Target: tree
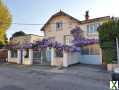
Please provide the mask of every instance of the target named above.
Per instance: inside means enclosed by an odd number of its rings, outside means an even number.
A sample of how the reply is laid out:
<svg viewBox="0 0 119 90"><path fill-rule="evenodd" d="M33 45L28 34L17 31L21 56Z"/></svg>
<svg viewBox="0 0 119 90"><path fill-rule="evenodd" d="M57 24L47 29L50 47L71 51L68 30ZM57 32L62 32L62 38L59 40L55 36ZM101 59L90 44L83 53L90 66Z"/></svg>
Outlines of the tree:
<svg viewBox="0 0 119 90"><path fill-rule="evenodd" d="M116 46L116 38L119 38L119 20L116 20L112 19L107 22L102 24L98 29L99 35L99 39L100 45L102 49L103 59L103 63L109 64L109 63L113 64L111 63L117 63L117 59Z"/></svg>
<svg viewBox="0 0 119 90"><path fill-rule="evenodd" d="M15 32L12 36L11 39L15 37L21 36L25 36L26 34L26 33L22 31L17 31L19 32Z"/></svg>
<svg viewBox="0 0 119 90"><path fill-rule="evenodd" d="M5 45L6 43L6 42L5 38L6 40L5 36L6 34L5 33L6 31L9 27L11 23L11 19L12 21L11 16L11 15L9 11L2 1L3 0L0 0L0 44L1 44Z"/></svg>
<svg viewBox="0 0 119 90"><path fill-rule="evenodd" d="M5 33L4 37L5 39L5 43L8 44L8 39Z"/></svg>

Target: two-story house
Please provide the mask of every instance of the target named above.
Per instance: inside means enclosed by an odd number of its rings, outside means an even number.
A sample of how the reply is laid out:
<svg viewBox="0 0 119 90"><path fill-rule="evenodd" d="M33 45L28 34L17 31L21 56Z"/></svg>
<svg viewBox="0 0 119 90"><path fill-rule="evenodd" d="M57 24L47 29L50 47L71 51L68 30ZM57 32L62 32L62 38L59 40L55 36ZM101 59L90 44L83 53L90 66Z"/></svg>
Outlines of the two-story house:
<svg viewBox="0 0 119 90"><path fill-rule="evenodd" d="M50 17L50 18L41 29L41 31L44 31L45 38L49 38L53 40L57 41L63 44L70 45L71 45L71 43L73 39L72 35L71 34L71 30L77 27L79 27L81 28L83 32L82 35L84 38L91 39L99 39L99 38L98 34L97 29L102 23L107 22L110 18L111 17L107 16L96 18L90 19L88 11L86 11L85 18L85 20L81 21L77 19L62 11L60 11L58 12ZM102 56L100 47L98 43L97 44L85 46L81 48L81 53L80 51L79 55L75 55L75 52L74 54L72 53L67 54L67 58L66 59L69 61L66 61L68 64L65 66L67 66L76 62L76 63L78 62L86 64L102 64ZM59 56L58 58L56 52L55 55L55 60L59 60L59 59ZM60 58L61 60L65 60L64 59L64 56L66 57L65 55L63 56L61 57ZM74 61L74 58L77 58L78 61ZM65 64L65 61L62 61L64 62Z"/></svg>

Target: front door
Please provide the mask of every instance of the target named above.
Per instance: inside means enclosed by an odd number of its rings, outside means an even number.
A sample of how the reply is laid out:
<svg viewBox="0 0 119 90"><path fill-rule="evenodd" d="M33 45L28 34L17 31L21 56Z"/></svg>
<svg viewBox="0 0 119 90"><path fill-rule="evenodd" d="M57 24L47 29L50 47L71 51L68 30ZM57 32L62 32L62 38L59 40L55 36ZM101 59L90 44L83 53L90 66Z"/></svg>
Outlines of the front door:
<svg viewBox="0 0 119 90"><path fill-rule="evenodd" d="M51 61L50 56L51 58L50 53L50 52L45 49L41 50L34 50L33 53L33 64L37 64L46 65L50 65Z"/></svg>

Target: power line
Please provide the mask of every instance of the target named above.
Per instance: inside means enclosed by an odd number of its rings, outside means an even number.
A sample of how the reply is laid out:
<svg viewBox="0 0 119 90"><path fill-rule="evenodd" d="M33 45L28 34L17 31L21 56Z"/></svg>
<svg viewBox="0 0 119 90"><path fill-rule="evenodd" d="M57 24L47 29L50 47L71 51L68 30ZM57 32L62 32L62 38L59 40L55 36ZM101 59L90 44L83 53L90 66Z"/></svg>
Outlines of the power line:
<svg viewBox="0 0 119 90"><path fill-rule="evenodd" d="M22 23L12 23L10 24L21 25L45 25L43 24L34 24Z"/></svg>
<svg viewBox="0 0 119 90"><path fill-rule="evenodd" d="M32 24L34 23L12 23L10 24L17 25L25 25L34 26L45 25L47 24L42 23L38 23L40 24L36 23ZM69 22L65 23L61 23L63 24L67 24L78 23L76 22ZM5 25L6 24L7 25L9 23L0 23L0 25ZM50 24L57 24L55 23L47 23Z"/></svg>

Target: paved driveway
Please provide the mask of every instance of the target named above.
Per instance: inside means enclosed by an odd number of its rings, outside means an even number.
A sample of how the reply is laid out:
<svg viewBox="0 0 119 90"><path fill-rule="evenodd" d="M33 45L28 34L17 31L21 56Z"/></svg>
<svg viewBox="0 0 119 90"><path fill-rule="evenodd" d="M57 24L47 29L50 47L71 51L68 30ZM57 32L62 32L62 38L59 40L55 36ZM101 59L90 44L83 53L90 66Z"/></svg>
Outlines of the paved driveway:
<svg viewBox="0 0 119 90"><path fill-rule="evenodd" d="M55 67L35 66L29 67L21 65L10 65L2 64L4 65L0 65L0 90L109 90L109 86L110 74L100 67L99 66L83 65L78 65L67 68L65 68L61 70L59 70Z"/></svg>

